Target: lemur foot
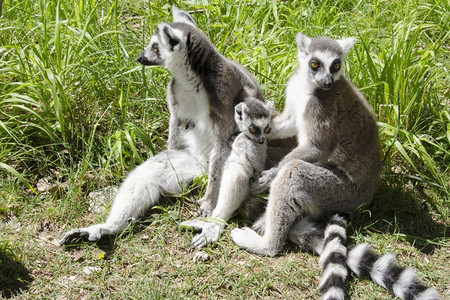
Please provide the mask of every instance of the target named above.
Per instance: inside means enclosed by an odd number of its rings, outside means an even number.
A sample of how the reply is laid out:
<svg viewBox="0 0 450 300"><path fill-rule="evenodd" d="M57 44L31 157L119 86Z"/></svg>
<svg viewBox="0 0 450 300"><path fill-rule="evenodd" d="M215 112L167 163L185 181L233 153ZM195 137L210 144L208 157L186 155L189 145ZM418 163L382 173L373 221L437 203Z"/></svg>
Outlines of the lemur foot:
<svg viewBox="0 0 450 300"><path fill-rule="evenodd" d="M232 230L230 235L235 243L242 248L246 249L248 251L259 255L270 256L275 256L277 253L277 249L274 249L267 247L262 236L259 235L254 231L251 228L245 227L241 229L236 228Z"/></svg>
<svg viewBox="0 0 450 300"><path fill-rule="evenodd" d="M262 240L261 236L258 235L255 231L248 227L241 228L243 229L236 228L231 231L231 237L234 243L243 248L251 251L252 248L256 245L257 245L261 244Z"/></svg>
<svg viewBox="0 0 450 300"><path fill-rule="evenodd" d="M251 228L253 230L259 234L260 236L264 235L265 231L265 213L264 215L259 218L259 219L255 221Z"/></svg>
<svg viewBox="0 0 450 300"><path fill-rule="evenodd" d="M225 225L225 222L218 220L212 220L205 221L196 219L194 220L186 221L181 223L180 226L189 227L196 231L201 231L201 233L195 236L192 240L191 245L196 247L201 248L207 245L207 244L217 242Z"/></svg>
<svg viewBox="0 0 450 300"><path fill-rule="evenodd" d="M78 242L80 240L95 242L99 240L106 235L113 235L117 233L117 227L109 225L103 224L97 224L92 226L84 228L79 228L73 229L65 233L59 243L60 246Z"/></svg>

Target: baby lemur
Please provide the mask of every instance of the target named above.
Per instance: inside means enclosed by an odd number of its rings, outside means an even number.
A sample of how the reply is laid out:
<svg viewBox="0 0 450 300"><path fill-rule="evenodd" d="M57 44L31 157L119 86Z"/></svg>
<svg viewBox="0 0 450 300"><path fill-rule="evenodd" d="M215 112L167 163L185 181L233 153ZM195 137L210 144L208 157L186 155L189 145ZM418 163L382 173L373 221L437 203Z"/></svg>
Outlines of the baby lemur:
<svg viewBox="0 0 450 300"><path fill-rule="evenodd" d="M370 274L374 280L402 299L440 299L436 291L423 285L412 270L398 267L390 256L377 256L366 246L358 246L351 249L348 256L345 245L346 231L346 219L333 214L340 213L350 214L362 205L370 202L376 189L382 165L377 125L371 108L364 97L352 83L342 75L342 62L356 40L352 38L337 40L325 37L310 38L300 33L296 37L298 48L298 67L287 83L285 110L272 119L270 139L298 135L298 146L275 167L265 172L252 190L261 191L271 188L265 217L255 226L265 233L261 236L250 228L234 229L230 234L235 243L253 253L272 256L278 253L288 237L294 241L321 254L320 261L323 268L323 277L320 286L324 299L345 299L344 285L347 274L347 264L357 275ZM319 220L330 220L326 230L317 230ZM304 238L313 229L322 235L319 239Z"/></svg>
<svg viewBox="0 0 450 300"><path fill-rule="evenodd" d="M221 182L217 205L213 211L211 218L205 219L197 219L181 223L181 226L186 226L202 232L193 238L192 244L198 247L202 247L209 243L217 241L225 225L225 221L230 218L233 214L243 203L249 195L250 181L255 180L259 177L265 166L267 145L265 137L270 131L270 121L272 114L273 106L273 102L269 101L265 104L257 99L249 97L242 102L235 106L235 113L234 117L236 124L240 131L233 142L230 156L226 160Z"/></svg>

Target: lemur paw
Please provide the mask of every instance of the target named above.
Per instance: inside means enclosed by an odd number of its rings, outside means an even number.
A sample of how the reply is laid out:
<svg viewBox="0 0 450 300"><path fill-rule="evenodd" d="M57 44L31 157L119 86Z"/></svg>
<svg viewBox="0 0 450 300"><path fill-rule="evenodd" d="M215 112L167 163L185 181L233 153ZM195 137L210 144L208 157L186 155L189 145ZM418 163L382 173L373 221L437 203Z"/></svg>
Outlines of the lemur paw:
<svg viewBox="0 0 450 300"><path fill-rule="evenodd" d="M199 199L200 206L198 210L195 214L196 217L209 217L211 216L214 209L214 207L211 203L211 202L203 198L200 201Z"/></svg>
<svg viewBox="0 0 450 300"><path fill-rule="evenodd" d="M193 219L195 220L192 220L181 222L179 226L182 227L186 227L191 228L194 232L198 232L202 231L205 226L206 222L202 221L198 219Z"/></svg>
<svg viewBox="0 0 450 300"><path fill-rule="evenodd" d="M77 228L69 231L65 233L59 243L60 246L67 245L72 243L76 243L82 240L94 242L99 240L100 239L102 235L101 234L98 230L94 232L90 230L88 229L90 228Z"/></svg>
<svg viewBox="0 0 450 300"><path fill-rule="evenodd" d="M265 216L264 216L260 218L255 222L254 222L251 228L253 230L259 234L260 235L264 235L265 231Z"/></svg>
<svg viewBox="0 0 450 300"><path fill-rule="evenodd" d="M214 221L216 220L201 221L203 220L194 219L196 220L186 221L181 223L180 226L190 227L195 231L201 231L201 233L197 235L193 238L191 243L193 247L201 248L207 245L207 244L216 242L220 237L222 231L225 225L225 223L220 222L220 220Z"/></svg>
<svg viewBox="0 0 450 300"><path fill-rule="evenodd" d="M250 183L250 193L254 195L256 195L262 193L266 191L270 188L270 185L274 177L274 172L270 172L273 170L269 170L263 172L260 178ZM276 171L275 174L276 176Z"/></svg>
<svg viewBox="0 0 450 300"><path fill-rule="evenodd" d="M59 243L61 246L73 243L77 243L81 240L92 242L96 242L100 240L103 236L110 235L115 235L118 231L118 226L114 225L101 224L97 224L89 227L83 228L79 228L73 229L65 233Z"/></svg>
<svg viewBox="0 0 450 300"><path fill-rule="evenodd" d="M260 236L254 231L250 228L246 227L242 228L243 229L236 228L232 230L230 235L234 243L243 248L247 249L247 250L251 249L254 245L259 244L261 241L261 236Z"/></svg>

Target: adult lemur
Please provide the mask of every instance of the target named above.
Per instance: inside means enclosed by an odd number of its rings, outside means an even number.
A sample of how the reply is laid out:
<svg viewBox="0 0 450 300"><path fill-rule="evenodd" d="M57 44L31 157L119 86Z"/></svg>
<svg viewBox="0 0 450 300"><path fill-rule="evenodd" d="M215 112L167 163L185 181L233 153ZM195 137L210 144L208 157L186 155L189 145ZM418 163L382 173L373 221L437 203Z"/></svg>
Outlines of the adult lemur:
<svg viewBox="0 0 450 300"><path fill-rule="evenodd" d="M420 282L412 269L398 267L390 255L379 257L373 253L367 245L358 245L347 252L345 245L347 221L335 213L351 213L362 205L370 202L376 189L381 168L380 149L377 126L371 109L364 97L349 80L342 76L342 62L354 43L354 38L336 40L324 37L310 38L299 33L297 37L299 65L287 84L285 109L282 114L273 118L270 137L281 137L298 136L298 146L275 167L265 172L253 189L259 191L271 188L265 217L256 223L255 228L264 232L263 237L249 228L232 230L231 235L235 243L253 253L272 256L276 255L287 238L319 253L323 272L320 288L325 299L344 299L344 285L347 274L347 265L358 275L368 274L377 282L402 299L439 299L438 293L434 289L426 287ZM320 220L330 220L325 231Z"/></svg>
<svg viewBox="0 0 450 300"><path fill-rule="evenodd" d="M114 234L126 228L129 223L144 215L147 210L158 202L161 194L177 194L196 177L208 170L209 176L208 183L204 198L200 202L200 215L209 216L216 205L224 162L231 152L229 140L238 130L234 121L234 106L250 97L259 101L263 99L261 91L254 77L239 64L228 59L219 54L204 34L198 29L189 14L173 7L173 23L160 23L148 46L137 59L141 64L162 66L171 72L171 79L167 89L167 96L170 114L168 150L149 159L130 173L121 186L113 202L110 213L105 223L71 230L64 235L59 244L66 244L80 237L86 237L90 241L96 241L106 234ZM285 151L272 151L271 159L278 160Z"/></svg>

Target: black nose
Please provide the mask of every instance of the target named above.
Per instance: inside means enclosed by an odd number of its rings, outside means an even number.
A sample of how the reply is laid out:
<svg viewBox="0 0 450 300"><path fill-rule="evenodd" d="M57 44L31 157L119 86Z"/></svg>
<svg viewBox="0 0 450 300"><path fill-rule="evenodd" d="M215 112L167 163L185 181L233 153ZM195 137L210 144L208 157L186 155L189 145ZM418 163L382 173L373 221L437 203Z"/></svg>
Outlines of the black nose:
<svg viewBox="0 0 450 300"><path fill-rule="evenodd" d="M327 76L324 81L323 83L323 87L327 89L331 88L334 81L334 78L331 76Z"/></svg>
<svg viewBox="0 0 450 300"><path fill-rule="evenodd" d="M142 64L143 64L144 57L142 53L141 55L138 56L137 61Z"/></svg>

